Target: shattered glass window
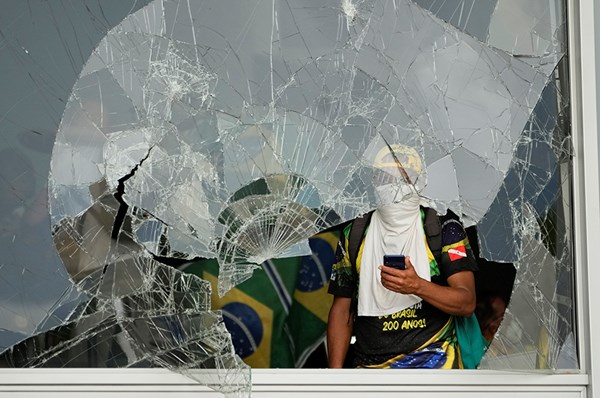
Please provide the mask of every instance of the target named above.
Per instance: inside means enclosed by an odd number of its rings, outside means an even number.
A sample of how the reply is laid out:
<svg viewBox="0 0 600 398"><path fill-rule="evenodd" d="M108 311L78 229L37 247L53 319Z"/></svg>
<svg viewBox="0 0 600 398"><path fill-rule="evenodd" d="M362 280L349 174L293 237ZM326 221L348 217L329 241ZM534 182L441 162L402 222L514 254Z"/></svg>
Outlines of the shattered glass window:
<svg viewBox="0 0 600 398"><path fill-rule="evenodd" d="M578 369L574 325L571 196L571 147L565 38L565 5L559 0L441 0L213 1L191 0L48 2L8 2L0 19L0 122L4 137L0 168L3 260L0 339L3 366L166 367L229 393L250 389L250 367L325 367L323 342L330 299L326 292L340 226L378 206L374 184L380 152L399 144L416 150L425 164L416 185L422 198L441 214L451 210L462 218L482 269L476 278L483 331L493 340L479 367L491 369Z"/></svg>

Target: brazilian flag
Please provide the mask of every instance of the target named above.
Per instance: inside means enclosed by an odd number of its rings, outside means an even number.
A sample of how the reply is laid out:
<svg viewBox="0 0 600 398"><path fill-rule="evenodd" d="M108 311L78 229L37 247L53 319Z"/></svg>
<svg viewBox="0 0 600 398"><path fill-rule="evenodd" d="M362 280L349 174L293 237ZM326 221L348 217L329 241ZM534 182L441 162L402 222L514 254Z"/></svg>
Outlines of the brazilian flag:
<svg viewBox="0 0 600 398"><path fill-rule="evenodd" d="M287 321L294 347L295 367L301 367L312 352L325 338L329 310L333 301L333 296L327 292L339 238L339 232L326 232L309 239L312 255L300 258L300 268L296 280L296 285L293 295L293 301Z"/></svg>
<svg viewBox="0 0 600 398"><path fill-rule="evenodd" d="M301 367L309 355L325 338L328 312L333 298L327 293L327 289L339 236L338 232L325 232L308 239L313 255L271 260L263 263L260 270L255 270L251 278L233 288L223 297L218 297L217 290L218 265L216 260L203 260L186 264L180 269L185 272L192 273L210 282L212 286L212 307L222 311L224 322L231 335L236 352L249 366L257 368L286 368Z"/></svg>

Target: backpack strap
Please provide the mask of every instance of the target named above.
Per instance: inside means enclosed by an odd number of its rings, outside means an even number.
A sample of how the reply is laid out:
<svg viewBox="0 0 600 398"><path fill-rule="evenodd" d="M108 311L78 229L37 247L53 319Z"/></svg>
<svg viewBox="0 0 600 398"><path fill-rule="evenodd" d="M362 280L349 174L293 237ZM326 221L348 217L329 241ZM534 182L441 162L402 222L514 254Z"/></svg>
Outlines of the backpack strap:
<svg viewBox="0 0 600 398"><path fill-rule="evenodd" d="M366 230L370 222L374 210L373 210L354 220L351 225L348 240L348 253L353 275L358 279L357 260L359 250ZM351 301L350 312L351 315L357 315L358 299L358 295L354 294Z"/></svg>
<svg viewBox="0 0 600 398"><path fill-rule="evenodd" d="M424 230L429 248L437 262L439 263L441 257L442 249L442 237L441 233L442 229L440 218L435 210L431 208L422 207L425 214L424 221Z"/></svg>
<svg viewBox="0 0 600 398"><path fill-rule="evenodd" d="M353 269L353 272L357 272L357 258L358 254L364 235L366 229L370 222L374 210L362 216L355 219L352 223L349 235L348 242L348 249L349 259Z"/></svg>

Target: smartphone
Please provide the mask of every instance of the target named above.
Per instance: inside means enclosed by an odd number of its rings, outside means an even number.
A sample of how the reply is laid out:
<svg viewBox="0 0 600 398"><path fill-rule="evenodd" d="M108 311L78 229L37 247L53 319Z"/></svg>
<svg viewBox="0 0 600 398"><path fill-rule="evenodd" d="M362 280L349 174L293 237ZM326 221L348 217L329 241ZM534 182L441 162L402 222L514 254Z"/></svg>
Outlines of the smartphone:
<svg viewBox="0 0 600 398"><path fill-rule="evenodd" d="M405 257L406 256L397 254L398 255L384 255L383 260L383 265L402 270L406 270L405 261Z"/></svg>

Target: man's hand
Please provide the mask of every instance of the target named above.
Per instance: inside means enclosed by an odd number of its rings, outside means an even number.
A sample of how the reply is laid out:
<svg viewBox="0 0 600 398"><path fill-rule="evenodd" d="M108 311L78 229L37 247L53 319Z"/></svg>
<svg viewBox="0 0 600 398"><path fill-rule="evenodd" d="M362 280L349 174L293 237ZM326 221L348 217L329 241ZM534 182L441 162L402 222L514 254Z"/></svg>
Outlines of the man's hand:
<svg viewBox="0 0 600 398"><path fill-rule="evenodd" d="M410 256L405 258L405 263L406 269L402 270L382 265L378 268L381 270L381 282L383 286L392 291L404 294L417 294L422 280L417 274L410 260Z"/></svg>

